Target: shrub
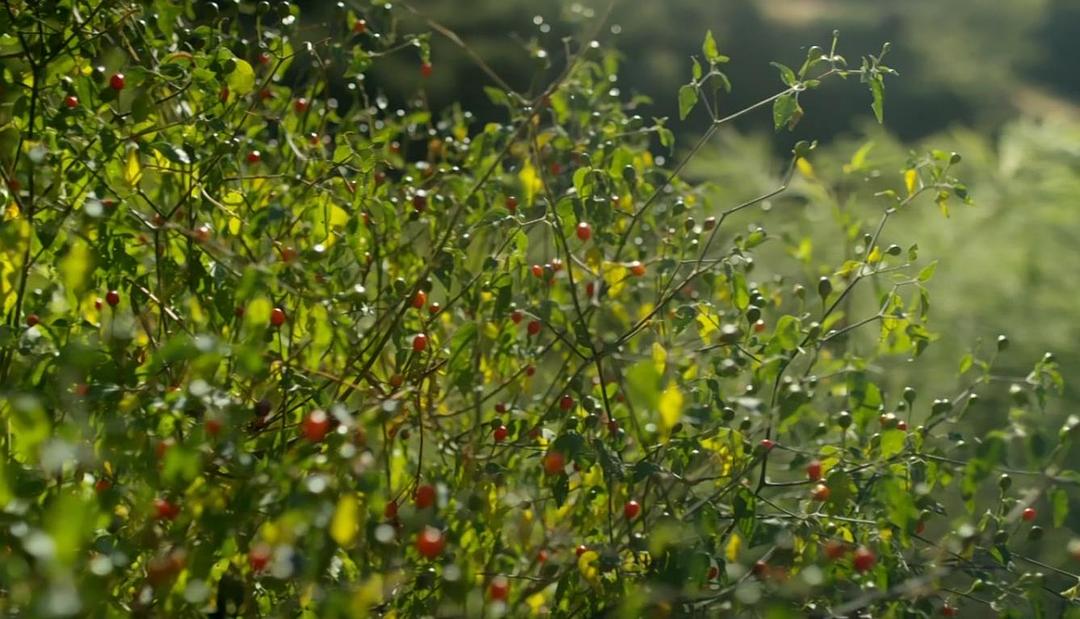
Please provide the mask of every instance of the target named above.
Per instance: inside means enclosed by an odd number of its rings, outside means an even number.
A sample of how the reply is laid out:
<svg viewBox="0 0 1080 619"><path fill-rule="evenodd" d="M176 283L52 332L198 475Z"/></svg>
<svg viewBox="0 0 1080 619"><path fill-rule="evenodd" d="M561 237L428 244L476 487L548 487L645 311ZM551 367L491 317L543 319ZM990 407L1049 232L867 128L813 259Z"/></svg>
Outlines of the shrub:
<svg viewBox="0 0 1080 619"><path fill-rule="evenodd" d="M924 284L934 273L915 248L887 244L888 223L928 197L944 207L967 196L951 170L960 157L937 150L915 158L876 198L878 217L846 213L842 261L812 265L818 277L785 278L754 258L776 240L761 227L737 228L787 186L796 169L810 175L813 144L798 142L774 191L728 206L678 175L728 119L768 107L778 129L796 125L810 91L844 76L866 82L876 116L883 114L884 52L850 69L835 47L811 47L798 70L779 65L780 92L736 114L721 115L726 60L709 34L678 97L681 114L708 113L710 129L672 166L673 134L663 119L643 120L615 86L619 55L588 42L574 45L546 87L516 94L476 55L507 120L480 125L464 110L429 111L420 93L399 111L363 78L383 55L413 55L418 85L439 72L424 35L400 30L396 5L339 11L314 39L291 3L61 2L9 6L0 18L4 105L0 152L5 208L1 232L3 462L0 472L0 601L11 614L357 616L634 615L926 613L981 602L1023 614L1071 599L1024 569L1030 565L1068 575L1025 554L1043 526L1061 526L1075 475L1061 470L1076 420L1062 429L1060 445L1032 450L1041 470L1013 488L1001 473L1017 435L994 432L970 447L950 438L943 424L960 420L994 376L988 361L949 399L884 389L879 370L898 355L916 358L931 341ZM1038 406L1060 380L1050 356L1012 386L1017 408ZM872 326L881 330L870 346L849 335ZM603 20L592 21L580 41L592 42ZM862 296L876 303L866 315L853 313Z"/></svg>

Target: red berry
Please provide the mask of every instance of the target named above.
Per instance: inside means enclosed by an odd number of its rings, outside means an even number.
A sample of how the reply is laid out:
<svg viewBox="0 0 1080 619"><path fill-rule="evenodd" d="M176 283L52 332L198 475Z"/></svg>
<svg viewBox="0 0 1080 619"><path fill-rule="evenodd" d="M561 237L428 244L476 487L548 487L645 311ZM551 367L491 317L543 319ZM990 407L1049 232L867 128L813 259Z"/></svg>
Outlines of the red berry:
<svg viewBox="0 0 1080 619"><path fill-rule="evenodd" d="M271 312L270 317L270 321L271 325L275 327L279 327L283 325L286 321L286 315L285 311L281 308L275 307Z"/></svg>
<svg viewBox="0 0 1080 619"><path fill-rule="evenodd" d="M761 448L765 451L769 451L775 447L775 442L769 439L763 439L760 443Z"/></svg>
<svg viewBox="0 0 1080 619"><path fill-rule="evenodd" d="M414 497L417 508L424 509L433 505L434 505L436 498L436 491L435 487L429 484L422 484L416 488Z"/></svg>
<svg viewBox="0 0 1080 619"><path fill-rule="evenodd" d="M1024 521L1030 522L1036 519L1037 513L1034 508L1029 507L1024 509L1021 516Z"/></svg>
<svg viewBox="0 0 1080 619"><path fill-rule="evenodd" d="M364 34L367 30L367 25L365 19L357 19L354 23L353 28L353 32L357 34Z"/></svg>
<svg viewBox="0 0 1080 619"><path fill-rule="evenodd" d="M860 573L868 571L873 568L876 562L876 557L872 551L864 546L860 546L855 552L853 560L853 567Z"/></svg>
<svg viewBox="0 0 1080 619"><path fill-rule="evenodd" d="M538 278L542 278L544 274L544 268L538 264L534 264L531 268L531 273L534 277Z"/></svg>
<svg viewBox="0 0 1080 619"><path fill-rule="evenodd" d="M269 63L271 59L269 53L263 52L257 55L257 62L262 65L265 65Z"/></svg>
<svg viewBox="0 0 1080 619"><path fill-rule="evenodd" d="M427 192L424 190L417 190L412 199L412 204L415 210L419 212L424 211L427 205Z"/></svg>
<svg viewBox="0 0 1080 619"><path fill-rule="evenodd" d="M549 552L545 549L541 549L537 555L537 560L541 563L545 563L549 558Z"/></svg>
<svg viewBox="0 0 1080 619"><path fill-rule="evenodd" d="M525 374L528 378L534 375L536 370L534 366L530 365L525 367Z"/></svg>
<svg viewBox="0 0 1080 619"><path fill-rule="evenodd" d="M552 162L549 168L552 175L557 176L562 173L562 167L561 163L557 162Z"/></svg>
<svg viewBox="0 0 1080 619"><path fill-rule="evenodd" d="M26 318L26 325L29 327L33 327L40 323L40 319L38 315L31 313Z"/></svg>
<svg viewBox="0 0 1080 619"><path fill-rule="evenodd" d="M249 564L253 572L261 572L268 566L271 555L271 548L266 543L258 543L249 550L248 558Z"/></svg>
<svg viewBox="0 0 1080 619"><path fill-rule="evenodd" d="M813 460L807 465L806 470L808 479L812 481L817 481L821 479L822 469L822 463L818 460Z"/></svg>
<svg viewBox="0 0 1080 619"><path fill-rule="evenodd" d="M75 386L74 390L76 395L80 397L85 397L89 395L90 389L89 385L85 383L80 383Z"/></svg>
<svg viewBox="0 0 1080 619"><path fill-rule="evenodd" d="M509 580L504 576L500 575L493 578L489 588L489 595L490 599L500 601L506 601L509 593Z"/></svg>
<svg viewBox="0 0 1080 619"><path fill-rule="evenodd" d="M390 500L386 505L384 509L384 517L390 520L392 520L397 517L398 511L398 505L396 501Z"/></svg>
<svg viewBox="0 0 1080 619"><path fill-rule="evenodd" d="M125 76L121 73L116 73L111 76L109 83L110 87L115 91L120 91L124 89L125 85Z"/></svg>
<svg viewBox="0 0 1080 619"><path fill-rule="evenodd" d="M763 332L766 328L766 324L764 320L759 319L753 324L753 328L754 332L759 333Z"/></svg>
<svg viewBox="0 0 1080 619"><path fill-rule="evenodd" d="M511 312L510 318L514 324L520 324L521 320L522 320L524 315L522 311L516 309Z"/></svg>
<svg viewBox="0 0 1080 619"><path fill-rule="evenodd" d="M120 302L120 296L117 290L111 290L107 292L105 299L107 304L111 307L116 307Z"/></svg>
<svg viewBox="0 0 1080 619"><path fill-rule="evenodd" d="M433 73L433 68L432 64L428 62L425 62L421 64L420 70L421 68L421 73L424 78L429 78Z"/></svg>
<svg viewBox="0 0 1080 619"><path fill-rule="evenodd" d="M560 474L564 471L565 465L565 457L561 452L555 451L551 451L545 455L542 462L545 473L549 475L555 475Z"/></svg>
<svg viewBox="0 0 1080 619"><path fill-rule="evenodd" d="M903 431L907 431L908 429L908 424L904 421L899 421L896 426L897 429Z"/></svg>
<svg viewBox="0 0 1080 619"><path fill-rule="evenodd" d="M414 308L419 309L424 307L427 303L427 296L426 292L422 290L418 290L412 299L411 303Z"/></svg>
<svg viewBox="0 0 1080 619"><path fill-rule="evenodd" d="M100 494L105 492L112 488L112 482L108 479L103 477L97 480L95 484L95 491Z"/></svg>
<svg viewBox="0 0 1080 619"><path fill-rule="evenodd" d="M441 553L445 545L445 540L443 534L440 530L430 526L425 526L421 533L417 536L416 546L419 553L429 559L433 559Z"/></svg>
<svg viewBox="0 0 1080 619"><path fill-rule="evenodd" d="M518 199L514 196L507 196L505 201L506 207L511 213L516 213L518 205Z"/></svg>
<svg viewBox="0 0 1080 619"><path fill-rule="evenodd" d="M629 268L632 274L637 277L643 277L646 273L646 267L639 261L634 261L630 263Z"/></svg>
<svg viewBox="0 0 1080 619"><path fill-rule="evenodd" d="M575 549L575 554L579 557L589 550L588 549L584 544L580 544L582 545L578 545Z"/></svg>
<svg viewBox="0 0 1080 619"><path fill-rule="evenodd" d="M207 226L203 225L195 229L194 234L196 240L200 243L205 243L210 240L211 234L211 229Z"/></svg>
<svg viewBox="0 0 1080 619"><path fill-rule="evenodd" d="M586 222L580 222L577 227L576 232L577 236L581 241L585 242L591 239L591 226Z"/></svg>
<svg viewBox="0 0 1080 619"><path fill-rule="evenodd" d="M248 153L246 157L248 163L255 164L261 161L261 153L257 150L253 150Z"/></svg>
<svg viewBox="0 0 1080 619"><path fill-rule="evenodd" d="M99 311L102 309L104 302L101 298L96 298L94 301L94 308Z"/></svg>
<svg viewBox="0 0 1080 619"><path fill-rule="evenodd" d="M541 329L541 322L537 320L533 320L528 323L527 327L527 331L530 336L534 336L538 334Z"/></svg>
<svg viewBox="0 0 1080 619"><path fill-rule="evenodd" d="M811 496L813 500L821 502L827 501L831 495L831 491L827 485L823 484L818 484L813 488Z"/></svg>
<svg viewBox="0 0 1080 619"><path fill-rule="evenodd" d="M169 450L176 442L171 438L169 438L164 440L160 441L155 444L155 455L159 460L163 459Z"/></svg>
<svg viewBox="0 0 1080 619"><path fill-rule="evenodd" d="M432 315L436 315L441 311L441 307L439 303L432 303L429 307L429 313Z"/></svg>
<svg viewBox="0 0 1080 619"><path fill-rule="evenodd" d="M175 505L167 500L162 498L156 498L153 503L156 518L159 520L174 520L179 514L180 510L179 506Z"/></svg>
<svg viewBox="0 0 1080 619"><path fill-rule="evenodd" d="M569 394L565 394L560 398L559 405L560 409L564 411L568 411L572 409L575 403L573 398Z"/></svg>
<svg viewBox="0 0 1080 619"><path fill-rule="evenodd" d="M222 103L226 103L228 100L230 95L230 91L228 87L222 87L219 93L219 101Z"/></svg>
<svg viewBox="0 0 1080 619"><path fill-rule="evenodd" d="M79 101L77 97L72 95L65 98L64 102L67 108L72 109L78 107Z"/></svg>
<svg viewBox="0 0 1080 619"><path fill-rule="evenodd" d="M500 443L506 440L509 432L507 427L504 425L499 425L493 432L493 436L495 441Z"/></svg>
<svg viewBox="0 0 1080 619"><path fill-rule="evenodd" d="M629 500L624 506L624 515L628 520L632 520L637 517L640 512L641 508L640 504L635 500Z"/></svg>
<svg viewBox="0 0 1080 619"><path fill-rule="evenodd" d="M302 424L302 433L307 440L314 443L322 440L329 431L331 423L330 419L324 411L320 410L314 410L307 415Z"/></svg>
<svg viewBox="0 0 1080 619"><path fill-rule="evenodd" d="M941 614L946 617L953 617L958 616L959 612L957 608L945 602L941 610Z"/></svg>
<svg viewBox="0 0 1080 619"><path fill-rule="evenodd" d="M280 249L280 258L282 261L287 263L291 262L297 258L298 254L297 250L292 246L285 246Z"/></svg>
<svg viewBox="0 0 1080 619"><path fill-rule="evenodd" d="M769 567L767 563L763 560L759 560L754 563L752 569L752 573L760 578L766 577L768 575Z"/></svg>
<svg viewBox="0 0 1080 619"><path fill-rule="evenodd" d="M586 285L586 296L589 298L593 298L595 295L595 282L590 281Z"/></svg>
<svg viewBox="0 0 1080 619"><path fill-rule="evenodd" d="M221 431L223 427L223 422L217 418L211 418L206 420L204 425L208 435L213 436L217 436Z"/></svg>
<svg viewBox="0 0 1080 619"><path fill-rule="evenodd" d="M413 351L418 353L425 350L427 346L427 337L424 333L420 333L415 335L412 342L412 347Z"/></svg>
<svg viewBox="0 0 1080 619"><path fill-rule="evenodd" d="M308 100L305 98L298 98L294 103L294 109L297 114L301 114L307 110L309 106Z"/></svg>
<svg viewBox="0 0 1080 619"><path fill-rule="evenodd" d="M824 549L825 554L829 559L834 561L844 556L846 552L846 545L839 541L835 540L830 540L825 544Z"/></svg>
<svg viewBox="0 0 1080 619"><path fill-rule="evenodd" d="M553 272L557 272L561 271L563 264L561 260L556 258L550 262L550 267Z"/></svg>

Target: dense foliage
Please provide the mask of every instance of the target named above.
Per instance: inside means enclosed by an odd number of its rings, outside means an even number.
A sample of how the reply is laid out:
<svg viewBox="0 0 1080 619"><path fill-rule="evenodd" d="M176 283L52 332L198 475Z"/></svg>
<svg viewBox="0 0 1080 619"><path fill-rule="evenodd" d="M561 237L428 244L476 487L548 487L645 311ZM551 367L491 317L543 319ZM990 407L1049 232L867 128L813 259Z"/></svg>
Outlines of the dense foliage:
<svg viewBox="0 0 1080 619"><path fill-rule="evenodd" d="M426 33L399 29L407 4L342 5L324 24L309 24L290 2L6 2L0 16L1 327L0 332L0 609L25 616L635 616L949 615L987 605L1010 617L1074 612L1073 545L1040 549L1044 527L1060 536L1080 475L1065 466L1080 418L1048 431L1038 416L1061 380L1052 354L1015 376L998 372L1007 338L960 360L962 383L953 393L930 395L893 383L891 367L915 373L933 340L927 286L936 268L892 222L934 217L969 200L955 152L912 153L899 169L877 169L867 149L855 152L836 183L815 161L815 144L798 141L780 175L757 167L720 184L679 178L728 122L747 113L770 114L777 131L797 126L806 101L840 81L861 82L876 117L885 114L886 49L849 66L832 39L780 73L776 93L743 110L727 112L727 58L710 32L676 96L681 117L704 116L707 130L682 154L666 119L644 119L618 86L620 55L597 42L607 14L579 15L580 34L563 49L533 49L550 65L519 93L459 37L434 20L428 27L467 51L487 84L470 84L506 110L504 122L480 124L465 109L429 110L423 84L440 70ZM386 57L412 64L417 93L396 110L367 76ZM1007 391L1009 422L978 437L965 429L983 394ZM831 223L807 234L766 231L815 205Z"/></svg>

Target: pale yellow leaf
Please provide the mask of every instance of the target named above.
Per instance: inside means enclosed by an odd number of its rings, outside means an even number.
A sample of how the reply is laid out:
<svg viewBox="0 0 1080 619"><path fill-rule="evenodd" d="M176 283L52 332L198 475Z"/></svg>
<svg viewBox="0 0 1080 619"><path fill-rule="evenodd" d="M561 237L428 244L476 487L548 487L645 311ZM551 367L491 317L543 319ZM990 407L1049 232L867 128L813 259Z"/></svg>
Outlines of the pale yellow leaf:
<svg viewBox="0 0 1080 619"><path fill-rule="evenodd" d="M356 538L359 531L359 502L355 494L349 493L340 497L330 524L330 535L339 546L348 547L352 545Z"/></svg>
<svg viewBox="0 0 1080 619"><path fill-rule="evenodd" d="M658 406L662 425L665 430L669 430L679 422L683 412L684 396L676 385L670 384L661 395Z"/></svg>
<svg viewBox="0 0 1080 619"><path fill-rule="evenodd" d="M904 181L908 196L913 195L917 188L918 174L915 169L908 169L904 175Z"/></svg>

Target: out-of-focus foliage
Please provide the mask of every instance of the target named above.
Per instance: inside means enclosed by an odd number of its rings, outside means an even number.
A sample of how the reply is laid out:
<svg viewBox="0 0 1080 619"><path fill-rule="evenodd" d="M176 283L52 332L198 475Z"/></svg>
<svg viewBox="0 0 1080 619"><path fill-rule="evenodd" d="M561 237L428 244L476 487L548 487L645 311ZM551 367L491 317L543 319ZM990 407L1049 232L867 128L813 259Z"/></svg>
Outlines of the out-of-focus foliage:
<svg viewBox="0 0 1080 619"><path fill-rule="evenodd" d="M726 100L727 110L735 111L771 92L770 76L758 68L773 60L795 62L807 41L822 40L839 27L849 45L868 50L887 40L893 43L892 63L905 78L896 82L888 98L897 111L887 117L887 127L907 139L927 137L961 121L995 128L1021 109L1044 106L1055 97L1080 97L1074 62L1080 54L1080 4L1072 0L951 0L945 13L937 0L743 0L719 2L708 0L673 0L667 1L622 3L613 14L618 49L624 60L620 68L620 87L628 93L650 95L654 103L645 109L651 115L676 117L677 103L672 93L683 82L686 59L699 51L697 36L688 36L699 24L710 28L737 62L730 69L730 78L741 86ZM601 0L473 0L465 9L459 1L415 0L414 4L457 31L516 83L527 85L543 62L531 59L524 42L546 48L557 63L567 21L603 10ZM809 114L797 138L823 139L856 127L864 112L852 90L836 88L814 100L818 114ZM434 43L446 70L432 85L433 96L441 100L462 99L455 85L481 76L453 44L435 39ZM389 93L408 94L407 71L399 65L380 74ZM465 95L469 107L480 114L489 109L481 96ZM767 119L749 117L740 122L743 129L767 127ZM329 3L311 3L314 10L331 10Z"/></svg>
<svg viewBox="0 0 1080 619"><path fill-rule="evenodd" d="M848 62L833 35L772 66L766 96L740 111L727 109L739 49L704 26L672 92L679 114L706 127L697 138L675 141L676 121L646 115L618 79L626 58L606 47L609 16L568 6L565 45L528 46L539 70L506 74L495 52L460 43L480 77L455 86L460 93L483 93L500 115L481 123L461 103L434 108L426 94L443 66L431 40L458 36L399 3L345 3L311 17L291 2L57 1L3 4L0 14L0 525L0 613L27 616L277 616L281 617L831 615L929 616L962 606L1014 616L1076 616L1078 544L1068 532L1080 477L1069 464L1080 417L1054 418L1053 399L1064 383L1055 359L995 343L956 357L958 379L934 390L917 386L930 373L951 374L927 362L940 339L933 324L938 263L916 238L959 239L937 231L972 208L961 155L937 146L903 154L883 136L881 148L829 149L796 140L779 166L764 142L721 137L732 116L762 116L771 130L799 130L836 86L881 118L895 81L888 49L875 42ZM1000 168L1018 185L978 177L988 191L1010 197L1037 168L1002 146ZM400 105L383 96L382 63L408 67L409 93Z"/></svg>

